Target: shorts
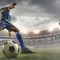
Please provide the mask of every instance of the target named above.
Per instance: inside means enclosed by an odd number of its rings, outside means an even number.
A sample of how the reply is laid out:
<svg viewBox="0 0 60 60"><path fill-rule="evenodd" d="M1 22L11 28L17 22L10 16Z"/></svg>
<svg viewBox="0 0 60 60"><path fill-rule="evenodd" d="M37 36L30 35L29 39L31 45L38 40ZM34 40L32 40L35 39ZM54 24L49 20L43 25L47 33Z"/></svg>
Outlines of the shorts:
<svg viewBox="0 0 60 60"><path fill-rule="evenodd" d="M11 23L7 21L2 21L4 20L0 21L0 31L4 29L6 29L11 32L11 31L16 32L18 32L20 30L17 28Z"/></svg>

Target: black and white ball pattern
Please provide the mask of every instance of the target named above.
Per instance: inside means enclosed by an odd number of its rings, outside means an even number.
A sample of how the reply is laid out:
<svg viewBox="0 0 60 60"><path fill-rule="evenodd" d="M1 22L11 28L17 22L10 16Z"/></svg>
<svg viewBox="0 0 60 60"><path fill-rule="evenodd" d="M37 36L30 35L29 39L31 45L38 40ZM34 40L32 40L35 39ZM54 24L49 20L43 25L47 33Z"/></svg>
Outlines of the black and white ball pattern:
<svg viewBox="0 0 60 60"><path fill-rule="evenodd" d="M17 44L13 41L8 41L4 43L3 48L3 52L6 57L8 57L12 58L17 56L19 52L19 49L18 44Z"/></svg>

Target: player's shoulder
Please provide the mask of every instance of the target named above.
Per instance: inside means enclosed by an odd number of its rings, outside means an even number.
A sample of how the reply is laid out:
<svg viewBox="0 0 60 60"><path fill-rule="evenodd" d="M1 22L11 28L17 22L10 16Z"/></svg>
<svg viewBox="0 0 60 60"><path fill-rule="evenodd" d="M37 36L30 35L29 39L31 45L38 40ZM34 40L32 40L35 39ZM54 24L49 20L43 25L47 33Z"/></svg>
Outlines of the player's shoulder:
<svg viewBox="0 0 60 60"><path fill-rule="evenodd" d="M8 11L11 11L7 8L9 7L3 7L5 8L1 8L1 13L5 12L6 11L10 12Z"/></svg>

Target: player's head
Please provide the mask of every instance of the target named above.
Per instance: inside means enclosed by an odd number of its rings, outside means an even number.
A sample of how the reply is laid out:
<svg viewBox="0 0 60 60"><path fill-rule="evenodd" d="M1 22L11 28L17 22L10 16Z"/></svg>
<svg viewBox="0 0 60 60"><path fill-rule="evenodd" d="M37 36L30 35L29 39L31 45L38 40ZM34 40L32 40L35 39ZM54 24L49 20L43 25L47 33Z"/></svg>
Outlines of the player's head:
<svg viewBox="0 0 60 60"><path fill-rule="evenodd" d="M16 4L15 2L13 3L11 3L10 6L11 10L13 8L15 8Z"/></svg>
<svg viewBox="0 0 60 60"><path fill-rule="evenodd" d="M14 6L16 5L16 4L15 2L10 5Z"/></svg>

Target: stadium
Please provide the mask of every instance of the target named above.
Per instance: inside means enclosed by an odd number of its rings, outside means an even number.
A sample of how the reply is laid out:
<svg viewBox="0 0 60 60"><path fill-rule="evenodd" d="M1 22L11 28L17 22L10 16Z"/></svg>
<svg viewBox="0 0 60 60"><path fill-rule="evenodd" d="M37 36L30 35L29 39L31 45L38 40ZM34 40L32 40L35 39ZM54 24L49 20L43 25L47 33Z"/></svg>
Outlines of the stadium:
<svg viewBox="0 0 60 60"><path fill-rule="evenodd" d="M3 60L7 60L5 59L11 60L11 59L15 60L19 59L18 60L22 59L20 60L30 60L28 59L34 60L32 59L38 60L36 59L41 60L39 59L44 60L54 60L58 59L59 60L60 59L59 54L60 56L60 35L56 30L54 33L50 32L49 34L45 33L45 35L43 34L40 33L42 32L35 34L32 32L27 33L29 34L23 34L23 38L26 46L30 49L36 52L37 53L31 54L22 54L19 52L18 56L15 58L13 58L9 59L11 58L6 58L2 52L2 47L4 43L5 42L9 40L15 41L19 46L18 40L17 42L17 39L14 34L10 37L7 35L8 33L5 35L3 34L5 33L0 32L1 33L0 40L0 59ZM46 30L45 31L46 33ZM56 32L57 32L57 33L56 34ZM41 34L41 35L40 36L40 34ZM27 38L27 36L28 36L28 37Z"/></svg>

